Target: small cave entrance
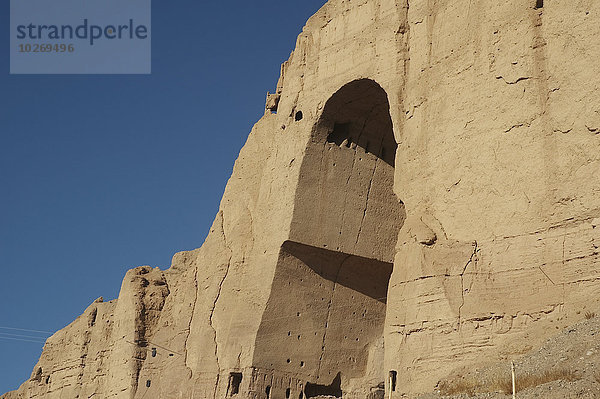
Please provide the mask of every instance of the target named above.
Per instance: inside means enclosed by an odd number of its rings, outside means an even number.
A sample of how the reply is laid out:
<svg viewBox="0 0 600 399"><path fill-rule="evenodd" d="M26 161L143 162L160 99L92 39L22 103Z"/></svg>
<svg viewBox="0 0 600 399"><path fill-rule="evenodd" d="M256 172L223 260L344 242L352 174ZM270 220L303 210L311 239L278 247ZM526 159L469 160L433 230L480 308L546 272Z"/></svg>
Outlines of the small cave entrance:
<svg viewBox="0 0 600 399"><path fill-rule="evenodd" d="M328 385L321 385L317 384L307 383L305 389L306 398L308 399L321 396L341 398L342 397L341 380L341 375L339 372L335 377L332 383Z"/></svg>
<svg viewBox="0 0 600 399"><path fill-rule="evenodd" d="M361 78L344 86L328 100L318 121L312 128L312 134L301 167L288 240L282 245L269 299L257 336L254 364L260 368L286 372L306 379L305 397L309 398L321 394L338 397L347 392L349 381L366 380L376 374L381 382L387 376L379 359L383 356L383 338L388 286L398 233L406 218L404 206L393 191L396 144L387 93L375 81Z"/></svg>
<svg viewBox="0 0 600 399"><path fill-rule="evenodd" d="M243 377L242 373L238 372L232 372L229 377L228 388L228 396L230 397L236 395L240 392L240 387Z"/></svg>

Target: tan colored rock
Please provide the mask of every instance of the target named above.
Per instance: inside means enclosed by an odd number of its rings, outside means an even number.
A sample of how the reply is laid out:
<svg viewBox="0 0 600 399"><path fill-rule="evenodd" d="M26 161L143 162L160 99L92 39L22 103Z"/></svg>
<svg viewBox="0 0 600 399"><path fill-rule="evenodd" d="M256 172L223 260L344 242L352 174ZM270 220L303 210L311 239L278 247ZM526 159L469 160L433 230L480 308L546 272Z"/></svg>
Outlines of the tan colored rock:
<svg viewBox="0 0 600 399"><path fill-rule="evenodd" d="M168 271L140 267L126 275L119 300L93 304L79 319L50 338L30 380L4 398L116 397L121 398L220 398L232 396L265 399L317 397L378 398L390 395L390 376L395 376L393 397L432 391L437 382L458 368L511 358L537 347L555 328L581 320L581 307L598 308L600 285L600 203L599 66L600 3L589 1L553 0L536 9L536 1L407 0L331 0L308 21L289 60L283 65L276 96L269 96L264 117L255 125L235 165L210 234L201 249L176 255Z"/></svg>

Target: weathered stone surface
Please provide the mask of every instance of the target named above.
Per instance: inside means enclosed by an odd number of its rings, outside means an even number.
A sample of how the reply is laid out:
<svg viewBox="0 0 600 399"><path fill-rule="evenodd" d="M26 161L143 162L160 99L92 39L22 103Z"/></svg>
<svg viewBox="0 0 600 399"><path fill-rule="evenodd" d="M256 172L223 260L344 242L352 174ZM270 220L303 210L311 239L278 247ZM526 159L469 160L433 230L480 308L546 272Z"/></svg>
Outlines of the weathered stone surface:
<svg viewBox="0 0 600 399"><path fill-rule="evenodd" d="M511 358L537 347L553 330L582 319L581 308L598 308L600 285L600 136L599 65L600 4L590 0L552 0L538 8L535 0L427 0L330 0L306 25L289 60L283 66L276 94L268 99L265 116L255 125L237 161L209 236L201 249L176 255L168 271L140 267L127 274L118 300L108 303L95 302L79 319L50 338L30 380L4 398L219 398L230 396L255 398L378 397L390 395L390 372L397 372L393 395L427 392L456 368Z"/></svg>

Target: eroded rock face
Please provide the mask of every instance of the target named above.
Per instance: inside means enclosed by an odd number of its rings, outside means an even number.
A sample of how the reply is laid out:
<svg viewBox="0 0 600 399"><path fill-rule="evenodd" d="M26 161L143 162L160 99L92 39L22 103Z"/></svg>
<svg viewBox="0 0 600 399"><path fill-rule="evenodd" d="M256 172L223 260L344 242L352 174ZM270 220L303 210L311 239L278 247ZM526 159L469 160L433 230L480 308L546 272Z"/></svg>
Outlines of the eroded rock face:
<svg viewBox="0 0 600 399"><path fill-rule="evenodd" d="M139 372L148 353L149 340L155 332L169 289L166 276L161 270L148 267L139 267L128 272L125 277L118 300L104 303L102 297L90 305L82 315L68 326L56 333L47 340L41 357L30 378L17 393L7 394L7 398L68 397L107 397L132 395L138 382Z"/></svg>
<svg viewBox="0 0 600 399"><path fill-rule="evenodd" d="M235 396L262 399L337 397L375 398L429 391L455 368L511 358L534 348L558 327L573 323L583 316L581 310L598 306L600 287L600 166L599 67L600 4L590 0L523 1L461 0L417 1L393 0L330 1L307 23L290 58L283 66L276 93L268 97L265 116L256 124L238 158L208 238L201 249L176 255L169 271L138 267L126 275L119 299L110 303L95 302L79 319L50 338L30 380L4 398L218 398Z"/></svg>

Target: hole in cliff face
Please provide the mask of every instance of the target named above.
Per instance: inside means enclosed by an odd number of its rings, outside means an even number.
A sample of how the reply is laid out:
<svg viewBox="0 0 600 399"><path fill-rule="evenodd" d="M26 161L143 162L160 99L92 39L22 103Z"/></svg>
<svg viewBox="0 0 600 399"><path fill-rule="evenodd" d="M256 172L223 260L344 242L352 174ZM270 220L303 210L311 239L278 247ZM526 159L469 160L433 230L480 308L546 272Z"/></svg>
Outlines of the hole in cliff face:
<svg viewBox="0 0 600 399"><path fill-rule="evenodd" d="M342 146L343 141L349 137L350 129L350 123L334 123L333 127L327 138L328 143L333 143L339 146Z"/></svg>
<svg viewBox="0 0 600 399"><path fill-rule="evenodd" d="M536 4L535 8L543 8L544 4L544 0L536 0Z"/></svg>
<svg viewBox="0 0 600 399"><path fill-rule="evenodd" d="M255 366L301 375L309 381L304 390L306 398L322 395L339 396L360 385L356 379L364 379L365 385L374 374L382 382L388 375L379 360L383 355L383 330L386 311L387 289L393 266L394 250L399 231L405 221L405 208L393 192L396 145L387 94L375 81L362 79L343 86L328 100L318 121L315 125L301 165L288 240L282 246L266 309L258 332L254 361ZM292 332L303 332L300 342ZM305 363L287 362L301 357Z"/></svg>
<svg viewBox="0 0 600 399"><path fill-rule="evenodd" d="M243 376L242 373L235 372L231 372L233 373L230 373L229 382L229 389L228 387L229 396L233 396L239 393L240 387L242 380Z"/></svg>
<svg viewBox="0 0 600 399"><path fill-rule="evenodd" d="M341 379L341 375L339 372L334 379L331 384L327 385L323 385L308 383L306 384L305 393L307 399L320 396L342 398Z"/></svg>
<svg viewBox="0 0 600 399"><path fill-rule="evenodd" d="M393 370L389 372L389 377L390 389L393 393L396 389L397 373L397 371Z"/></svg>
<svg viewBox="0 0 600 399"><path fill-rule="evenodd" d="M303 118L303 113L302 111L298 111L297 113L296 111L295 117L295 121L298 122L302 120Z"/></svg>
<svg viewBox="0 0 600 399"><path fill-rule="evenodd" d="M43 371L41 367L39 367L36 371L34 375L31 379L31 380L39 382L41 382L42 378L42 375Z"/></svg>
<svg viewBox="0 0 600 399"><path fill-rule="evenodd" d="M370 80L362 79L348 84L338 91L327 103L318 126L316 130L327 131L327 142L335 145L353 149L359 148L366 153L372 153L380 159L393 167L396 147L389 110L389 105L386 93L378 84Z"/></svg>

